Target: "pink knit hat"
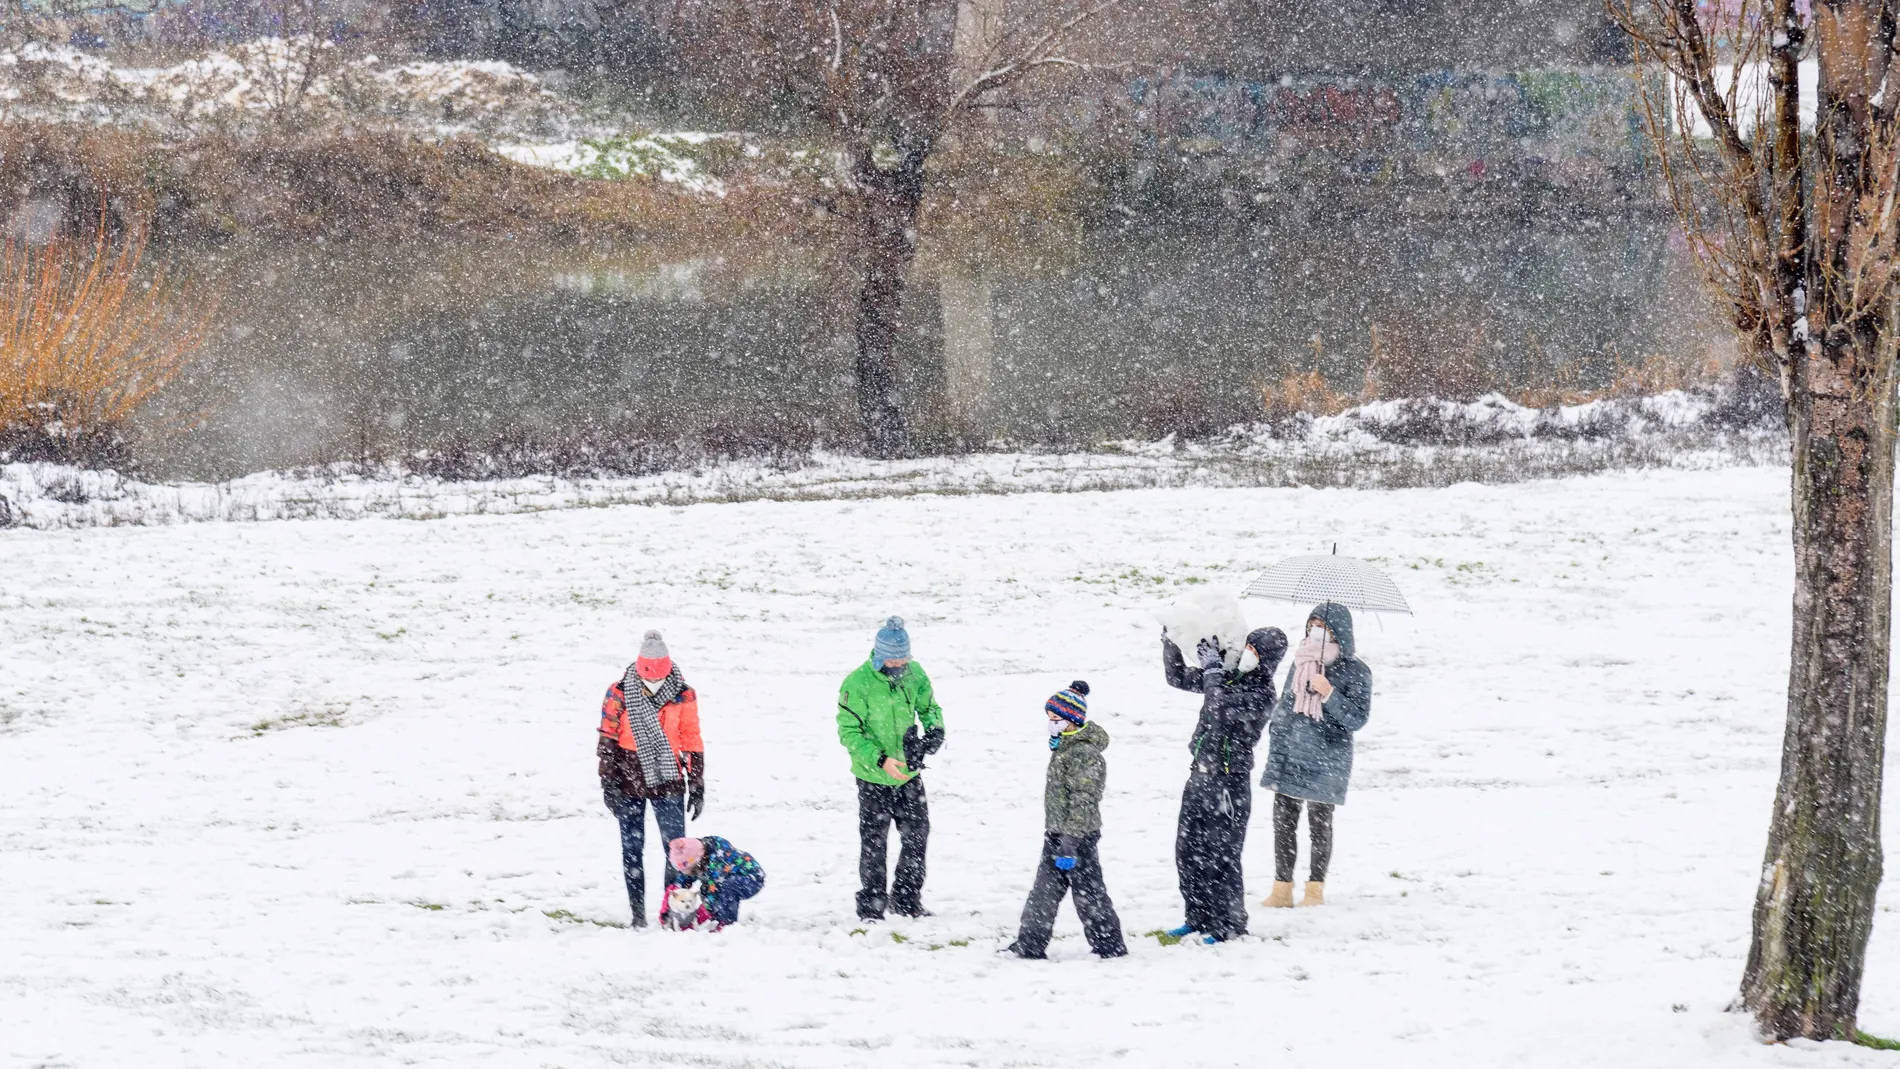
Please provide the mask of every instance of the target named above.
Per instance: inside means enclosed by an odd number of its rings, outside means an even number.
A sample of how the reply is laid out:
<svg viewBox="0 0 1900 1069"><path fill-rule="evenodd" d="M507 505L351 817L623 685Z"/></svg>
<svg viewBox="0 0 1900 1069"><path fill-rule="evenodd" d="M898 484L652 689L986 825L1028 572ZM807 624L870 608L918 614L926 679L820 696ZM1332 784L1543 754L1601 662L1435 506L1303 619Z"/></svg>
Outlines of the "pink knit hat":
<svg viewBox="0 0 1900 1069"><path fill-rule="evenodd" d="M701 840L696 838L683 837L672 840L668 846L668 857L674 869L681 872L690 872L704 858L705 848Z"/></svg>

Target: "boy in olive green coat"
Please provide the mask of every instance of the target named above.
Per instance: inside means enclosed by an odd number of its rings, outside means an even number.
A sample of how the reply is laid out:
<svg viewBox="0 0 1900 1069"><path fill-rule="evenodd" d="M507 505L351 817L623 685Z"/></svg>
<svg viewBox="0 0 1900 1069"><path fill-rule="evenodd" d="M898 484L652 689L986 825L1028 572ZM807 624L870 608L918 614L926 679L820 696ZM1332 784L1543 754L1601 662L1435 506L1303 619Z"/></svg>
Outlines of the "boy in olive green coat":
<svg viewBox="0 0 1900 1069"><path fill-rule="evenodd" d="M886 908L909 918L929 915L921 900L929 825L927 800L920 775L923 758L941 748L944 737L943 716L926 673L911 658L910 641L902 619L893 615L877 634L871 658L848 676L841 689L837 717L838 738L850 756L859 802L861 888L856 901L858 917L865 921L883 920ZM888 892L885 885L889 831L894 824L902 844Z"/></svg>
<svg viewBox="0 0 1900 1069"><path fill-rule="evenodd" d="M1105 885L1098 852L1101 824L1100 805L1106 782L1105 750L1109 741L1106 731L1087 719L1086 698L1090 690L1085 681L1076 681L1046 701L1051 753L1045 785L1045 835L1036 878L1023 912L1018 938L1006 949L1023 958L1042 959L1052 936L1053 924L1063 897L1071 892L1091 950L1105 959L1127 954L1119 919Z"/></svg>

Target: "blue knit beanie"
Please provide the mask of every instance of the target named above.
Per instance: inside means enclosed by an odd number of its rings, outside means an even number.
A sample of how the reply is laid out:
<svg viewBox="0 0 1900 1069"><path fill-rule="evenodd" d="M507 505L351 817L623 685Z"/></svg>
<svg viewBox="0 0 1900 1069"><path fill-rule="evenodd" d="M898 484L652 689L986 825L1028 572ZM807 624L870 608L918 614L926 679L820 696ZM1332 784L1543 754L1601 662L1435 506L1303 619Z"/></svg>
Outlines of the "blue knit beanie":
<svg viewBox="0 0 1900 1069"><path fill-rule="evenodd" d="M908 660L911 656L910 640L901 617L893 616L888 618L883 627L877 632L873 652L874 666L881 668L888 661L894 659Z"/></svg>

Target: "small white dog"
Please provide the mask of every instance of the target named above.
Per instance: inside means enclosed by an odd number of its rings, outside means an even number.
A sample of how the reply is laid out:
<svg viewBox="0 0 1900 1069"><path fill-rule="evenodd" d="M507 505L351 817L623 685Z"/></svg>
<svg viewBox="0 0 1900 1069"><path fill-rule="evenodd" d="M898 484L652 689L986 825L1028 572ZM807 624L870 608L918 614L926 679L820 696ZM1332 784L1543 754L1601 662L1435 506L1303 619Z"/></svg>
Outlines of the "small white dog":
<svg viewBox="0 0 1900 1069"><path fill-rule="evenodd" d="M667 895L667 910L662 924L668 929L679 931L692 930L697 926L699 912L704 902L697 883L669 888Z"/></svg>

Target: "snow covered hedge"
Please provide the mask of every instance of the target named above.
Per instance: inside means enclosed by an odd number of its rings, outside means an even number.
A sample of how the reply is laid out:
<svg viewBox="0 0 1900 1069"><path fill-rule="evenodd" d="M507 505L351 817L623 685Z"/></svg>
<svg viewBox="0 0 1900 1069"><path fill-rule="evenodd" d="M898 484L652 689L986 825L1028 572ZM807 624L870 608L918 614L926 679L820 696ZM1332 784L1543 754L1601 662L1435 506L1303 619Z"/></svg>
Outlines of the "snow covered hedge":
<svg viewBox="0 0 1900 1069"><path fill-rule="evenodd" d="M1121 441L1076 453L1009 451L879 462L817 450L791 458L681 460L678 470L629 475L579 472L480 479L452 479L430 474L427 456L367 469L350 466L259 473L223 483L159 483L47 464L0 464L0 527L56 528L230 520L387 517L413 518L510 513L630 503L675 505L714 501L864 498L930 493L1059 492L1185 486L1438 486L1461 482L1505 482L1633 468L1711 468L1785 463L1786 441L1771 410L1715 389L1543 410L1528 409L1495 396L1468 403L1417 400L1376 403L1294 425L1247 424L1206 440Z"/></svg>
<svg viewBox="0 0 1900 1069"><path fill-rule="evenodd" d="M164 67L127 67L68 46L31 42L0 53L0 100L14 117L33 120L96 122L145 127L165 133L185 133L203 125L230 125L293 113L301 118L322 120L372 116L411 121L437 133L483 132L546 133L562 131L575 119L573 108L533 74L504 62L467 60L387 62L374 55L345 55L329 42L302 38L260 38Z"/></svg>

